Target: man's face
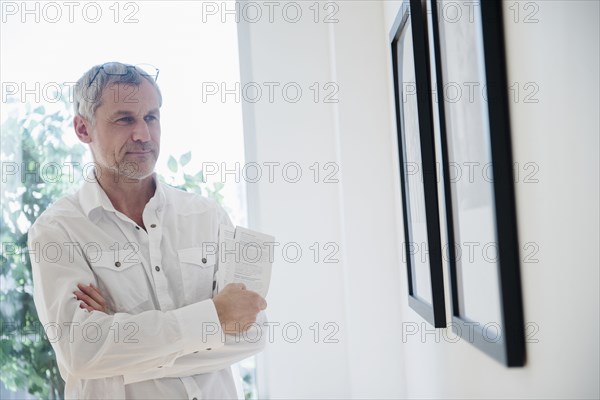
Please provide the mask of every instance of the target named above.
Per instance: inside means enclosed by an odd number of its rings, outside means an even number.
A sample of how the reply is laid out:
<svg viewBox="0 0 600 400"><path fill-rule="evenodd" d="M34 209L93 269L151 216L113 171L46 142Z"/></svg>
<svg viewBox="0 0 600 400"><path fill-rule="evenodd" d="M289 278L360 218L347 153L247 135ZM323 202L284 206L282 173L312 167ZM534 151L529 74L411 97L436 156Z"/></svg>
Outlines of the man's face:
<svg viewBox="0 0 600 400"><path fill-rule="evenodd" d="M112 171L117 176L122 176L135 179L144 179L152 174L159 154L160 146L160 122L159 99L156 91L148 81L144 80L139 86L124 84L114 84L105 88L102 94L101 106L95 111L95 124L85 123L88 135L87 140L81 139L89 144L96 162L103 169ZM78 136L82 137L77 121L75 125Z"/></svg>

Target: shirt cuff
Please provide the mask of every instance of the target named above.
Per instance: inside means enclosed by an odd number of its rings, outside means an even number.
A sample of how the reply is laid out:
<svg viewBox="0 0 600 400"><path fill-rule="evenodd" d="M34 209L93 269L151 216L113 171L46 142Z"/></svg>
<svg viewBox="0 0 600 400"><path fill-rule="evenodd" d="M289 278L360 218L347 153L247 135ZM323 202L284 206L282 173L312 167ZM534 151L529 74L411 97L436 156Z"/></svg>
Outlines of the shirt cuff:
<svg viewBox="0 0 600 400"><path fill-rule="evenodd" d="M183 355L199 351L208 351L224 346L225 339L215 306L212 300L212 298L174 310L172 310L179 324L183 346Z"/></svg>

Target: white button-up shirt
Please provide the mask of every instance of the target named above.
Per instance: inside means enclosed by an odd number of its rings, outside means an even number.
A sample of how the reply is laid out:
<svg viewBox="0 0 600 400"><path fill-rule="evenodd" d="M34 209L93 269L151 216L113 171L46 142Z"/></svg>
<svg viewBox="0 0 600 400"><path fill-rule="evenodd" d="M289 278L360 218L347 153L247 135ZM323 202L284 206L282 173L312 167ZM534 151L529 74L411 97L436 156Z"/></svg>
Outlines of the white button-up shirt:
<svg viewBox="0 0 600 400"><path fill-rule="evenodd" d="M33 272L34 300L40 319L55 351L61 375L66 382L65 398L191 399L242 398L240 376L232 373L232 364L260 351L267 342L259 325L265 323L264 313L259 313L254 331L239 335L223 335L212 297L214 290L214 275L218 265L218 228L220 224L232 225L226 213L216 202L195 194L185 192L161 183L156 179L156 191L143 210L144 230L128 217L115 209L106 194L96 181L87 181L76 194L61 198L40 216L29 231L29 249ZM79 283L96 285L114 313L110 315L97 311L88 312L81 308L73 293Z"/></svg>

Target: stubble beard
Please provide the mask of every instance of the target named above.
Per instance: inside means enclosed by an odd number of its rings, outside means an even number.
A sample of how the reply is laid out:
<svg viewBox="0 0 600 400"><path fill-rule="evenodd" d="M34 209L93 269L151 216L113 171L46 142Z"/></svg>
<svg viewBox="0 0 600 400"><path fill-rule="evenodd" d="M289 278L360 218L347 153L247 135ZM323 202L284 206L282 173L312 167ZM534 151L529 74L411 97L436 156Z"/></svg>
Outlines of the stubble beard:
<svg viewBox="0 0 600 400"><path fill-rule="evenodd" d="M134 180L142 180L150 176L154 173L156 162L158 157L154 150L152 151L146 156L148 159L140 163L124 159L116 163L113 168L115 174L124 178Z"/></svg>

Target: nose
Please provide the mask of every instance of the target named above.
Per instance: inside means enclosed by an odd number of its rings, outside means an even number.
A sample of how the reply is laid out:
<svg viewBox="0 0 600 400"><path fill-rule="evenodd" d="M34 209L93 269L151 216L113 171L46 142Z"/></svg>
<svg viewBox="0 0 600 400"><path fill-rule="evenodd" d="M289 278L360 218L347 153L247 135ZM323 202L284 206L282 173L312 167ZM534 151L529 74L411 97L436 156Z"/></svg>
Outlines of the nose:
<svg viewBox="0 0 600 400"><path fill-rule="evenodd" d="M134 141L147 142L151 140L150 129L146 121L142 120L138 122L133 126L132 139Z"/></svg>

